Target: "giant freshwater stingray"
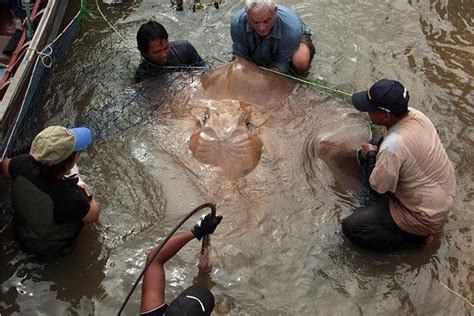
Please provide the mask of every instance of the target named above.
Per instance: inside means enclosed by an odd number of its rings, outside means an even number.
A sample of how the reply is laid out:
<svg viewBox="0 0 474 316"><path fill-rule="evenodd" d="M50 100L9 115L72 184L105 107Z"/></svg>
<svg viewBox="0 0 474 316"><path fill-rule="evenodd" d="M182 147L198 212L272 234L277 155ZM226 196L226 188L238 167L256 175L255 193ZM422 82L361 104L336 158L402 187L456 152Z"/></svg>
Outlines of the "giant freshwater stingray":
<svg viewBox="0 0 474 316"><path fill-rule="evenodd" d="M159 78L140 84L141 94L127 110L151 106L155 108L147 123L126 131L124 137L128 141L115 153L108 153L104 163L120 166L122 162L116 160L123 154L123 174L133 179L133 183L140 180L129 175L133 173L127 153L137 161L136 173L143 179L143 192L137 192L136 184L125 189L131 192L132 196L148 196L157 206L152 205L147 208L163 207L163 199L170 208L188 207L199 201L209 201L217 203L220 211L224 211L232 223L231 230L240 231L256 225L274 208L291 209L295 200L307 205L335 194L351 202L360 190L360 173L356 160L356 151L360 144L371 138L367 120L347 103L264 69L244 60L238 60L202 74L177 73L167 79ZM115 186L117 190L127 182L122 182ZM124 194L118 198L128 203Z"/></svg>
<svg viewBox="0 0 474 316"><path fill-rule="evenodd" d="M93 165L82 170L88 170L97 177L95 188L101 198L101 221L107 232L106 243L115 250L104 286L110 298L115 296L117 284L130 284L135 278L132 272L142 268L145 249L152 245L192 209L203 202L217 203L217 213L225 217L212 238L215 281L229 293L239 284L250 284L250 295L253 301L263 284L277 275L276 288L261 290L270 293L281 289L281 282L290 282L294 276L294 260L307 260L299 252L312 253L308 260L314 260L312 245L322 238L335 239L336 223L347 209L356 207L360 175L356 160L356 151L362 142L369 141L370 135L367 120L347 103L242 60L238 60L205 73L176 73L169 77L142 82L130 95L131 101L119 112L128 119L116 115L102 125L102 130L128 122L134 122L134 113L150 113L147 120L137 120L136 126L127 129L126 123L121 134L107 138L93 147ZM180 251L178 266L188 273L182 280L180 271L171 281L176 286L191 278L198 258L195 246ZM122 271L132 271L125 278Z"/></svg>

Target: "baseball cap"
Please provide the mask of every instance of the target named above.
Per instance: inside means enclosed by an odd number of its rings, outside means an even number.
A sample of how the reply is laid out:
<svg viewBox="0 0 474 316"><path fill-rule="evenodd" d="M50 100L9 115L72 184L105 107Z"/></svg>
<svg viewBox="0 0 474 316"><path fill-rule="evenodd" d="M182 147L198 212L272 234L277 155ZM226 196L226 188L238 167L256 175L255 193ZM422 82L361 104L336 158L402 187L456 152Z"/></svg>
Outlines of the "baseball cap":
<svg viewBox="0 0 474 316"><path fill-rule="evenodd" d="M55 165L67 159L73 152L85 150L92 141L92 136L90 130L84 127L72 128L69 129L61 126L49 126L38 134L33 141L31 146L30 153L36 161L49 165Z"/></svg>
<svg viewBox="0 0 474 316"><path fill-rule="evenodd" d="M402 114L406 112L408 108L409 94L405 87L400 82L393 80L382 79L374 83L369 90L357 92L352 95L352 103L357 110L364 112L373 112L378 110L397 115L398 114Z"/></svg>
<svg viewBox="0 0 474 316"><path fill-rule="evenodd" d="M215 302L214 297L210 291L206 288L198 285L193 285L185 290L173 301L171 303L166 310L166 316L199 316L210 315L214 307Z"/></svg>

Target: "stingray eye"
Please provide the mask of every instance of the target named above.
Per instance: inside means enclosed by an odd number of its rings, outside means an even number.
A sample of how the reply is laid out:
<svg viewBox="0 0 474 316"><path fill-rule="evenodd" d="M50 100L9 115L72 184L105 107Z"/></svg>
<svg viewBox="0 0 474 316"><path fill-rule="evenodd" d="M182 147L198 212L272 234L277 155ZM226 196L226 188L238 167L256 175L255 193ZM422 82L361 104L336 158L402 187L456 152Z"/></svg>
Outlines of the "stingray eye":
<svg viewBox="0 0 474 316"><path fill-rule="evenodd" d="M254 131L256 130L256 126L250 122L246 122L246 126L249 131Z"/></svg>
<svg viewBox="0 0 474 316"><path fill-rule="evenodd" d="M208 120L210 116L210 113L207 109L204 114L200 120L201 125L204 125Z"/></svg>
<svg viewBox="0 0 474 316"><path fill-rule="evenodd" d="M239 117L238 123L240 124L238 125L245 125L243 124L247 125L248 124L250 120L248 116L244 111Z"/></svg>

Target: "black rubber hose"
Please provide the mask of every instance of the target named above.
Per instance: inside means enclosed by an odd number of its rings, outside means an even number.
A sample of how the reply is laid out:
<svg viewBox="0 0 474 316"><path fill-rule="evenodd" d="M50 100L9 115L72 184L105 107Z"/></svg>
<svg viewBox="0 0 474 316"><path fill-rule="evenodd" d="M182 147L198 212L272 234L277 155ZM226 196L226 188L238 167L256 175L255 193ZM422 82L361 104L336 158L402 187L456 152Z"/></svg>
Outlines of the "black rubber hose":
<svg viewBox="0 0 474 316"><path fill-rule="evenodd" d="M144 268L133 285L122 305L117 315L121 315L121 314L141 279L150 265L156 257L164 245L189 218L201 210L208 207L211 209L212 215L216 215L216 208L215 204L210 203L206 203L197 207L193 210L176 225L176 226L167 236L161 243L158 248L158 249L150 260L146 264Z"/></svg>

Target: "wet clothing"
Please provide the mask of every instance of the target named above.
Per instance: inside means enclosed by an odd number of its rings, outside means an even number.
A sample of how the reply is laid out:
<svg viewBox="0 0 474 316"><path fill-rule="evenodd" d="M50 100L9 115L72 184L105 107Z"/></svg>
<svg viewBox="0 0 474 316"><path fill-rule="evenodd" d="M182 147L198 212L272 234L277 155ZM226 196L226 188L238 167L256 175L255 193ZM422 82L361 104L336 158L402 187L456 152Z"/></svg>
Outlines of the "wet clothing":
<svg viewBox="0 0 474 316"><path fill-rule="evenodd" d="M160 306L159 306L154 309L153 310L142 313L141 313L138 315L145 316L160 316L165 315L165 313L167 309L168 305L165 303Z"/></svg>
<svg viewBox="0 0 474 316"><path fill-rule="evenodd" d="M364 177L374 192L372 196L376 201L373 205L362 207L342 221L343 234L350 240L356 244L370 248L387 249L404 244L421 244L426 236L440 232L447 218L448 209L452 205L456 187L454 171L435 129L432 123L424 114L417 110L409 107L409 113L396 124L389 129L379 148L374 165L372 154L362 166L365 173Z"/></svg>
<svg viewBox="0 0 474 316"><path fill-rule="evenodd" d="M206 65L192 44L186 41L169 41L170 53L165 64L161 65L157 65L150 62L145 59L143 59L138 68L135 75L135 81L138 83L149 78L156 77L175 72L179 70L187 70L186 66L192 66L197 67ZM180 67L178 68L172 68L173 67ZM165 68L170 66L171 68Z"/></svg>
<svg viewBox="0 0 474 316"><path fill-rule="evenodd" d="M70 245L80 232L83 226L82 220L88 212L90 207L90 201L84 190L77 185L77 179L58 179L53 182L42 179L39 174L40 166L29 153L11 158L9 166L9 173L14 180L12 190L12 196L13 206L15 210L14 221L15 232L21 243L28 251L40 256L52 256L65 249Z"/></svg>
<svg viewBox="0 0 474 316"><path fill-rule="evenodd" d="M170 316L193 315L210 315L215 305L215 300L213 294L205 287L198 285L192 285L179 294L171 303L169 306L165 303L152 310L140 314L140 315L153 316L158 316L165 315Z"/></svg>
<svg viewBox="0 0 474 316"><path fill-rule="evenodd" d="M381 197L372 205L355 210L351 215L343 220L342 225L342 229L344 234L349 240L355 244L363 247L381 250L395 248L402 245L424 245L425 237L409 233L401 229L394 221L390 213L389 206L389 197L386 195Z"/></svg>
<svg viewBox="0 0 474 316"><path fill-rule="evenodd" d="M305 38L303 43L312 45L311 39L312 31L306 27L299 17L288 8L282 5L278 5L275 19L273 27L267 36L262 40L249 23L247 14L245 9L241 9L232 17L230 30L233 43L233 54L244 58L264 67L277 68L280 72L287 73L290 71L290 64L292 56L298 49L304 34ZM312 51L314 56L314 45Z"/></svg>
<svg viewBox="0 0 474 316"><path fill-rule="evenodd" d="M425 236L440 232L447 219L448 211L454 200L456 183L454 169L442 145L435 128L430 120L422 112L409 107L409 113L396 124L390 128L380 147L376 160L376 164L370 176L370 185L376 192L383 194L388 192L393 193L389 198L390 212L394 220L401 229L410 233Z"/></svg>

